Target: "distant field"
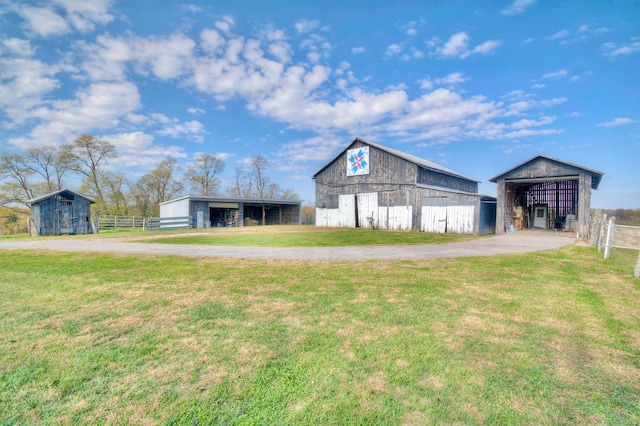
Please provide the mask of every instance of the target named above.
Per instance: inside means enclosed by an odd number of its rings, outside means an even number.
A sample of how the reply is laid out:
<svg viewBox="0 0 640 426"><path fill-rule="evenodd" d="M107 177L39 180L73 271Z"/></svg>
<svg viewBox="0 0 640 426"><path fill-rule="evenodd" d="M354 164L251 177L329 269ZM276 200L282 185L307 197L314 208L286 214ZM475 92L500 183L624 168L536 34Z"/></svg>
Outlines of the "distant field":
<svg viewBox="0 0 640 426"><path fill-rule="evenodd" d="M557 251L493 257L383 262L329 262L273 261L16 251L0 250L0 424L285 424L289 425L346 424L636 424L640 423L640 280L631 277L637 253L616 250L608 261L591 248L572 246Z"/></svg>
<svg viewBox="0 0 640 426"><path fill-rule="evenodd" d="M165 235L161 232L148 232L143 235L138 235L137 242L143 241L154 243L189 244L251 246L286 247L346 246L373 245L418 244L433 244L466 241L477 237L470 235L444 234L435 234L413 231L397 231L348 228L329 228L310 226L269 226L265 227L215 228L185 234L181 234L177 231L172 231L173 235Z"/></svg>

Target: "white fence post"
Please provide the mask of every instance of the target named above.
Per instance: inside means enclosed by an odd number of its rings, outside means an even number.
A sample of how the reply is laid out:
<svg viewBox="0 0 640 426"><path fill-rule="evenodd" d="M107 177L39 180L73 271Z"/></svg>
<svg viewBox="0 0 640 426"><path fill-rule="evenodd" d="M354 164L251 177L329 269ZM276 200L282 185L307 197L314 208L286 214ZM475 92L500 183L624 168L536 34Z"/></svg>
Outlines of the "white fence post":
<svg viewBox="0 0 640 426"><path fill-rule="evenodd" d="M610 217L609 222L605 246L605 250L604 257L606 259L610 257L611 248L614 229L615 223L615 217Z"/></svg>
<svg viewBox="0 0 640 426"><path fill-rule="evenodd" d="M635 273L634 274L636 278L640 278L640 250L639 253L638 258L635 269Z"/></svg>
<svg viewBox="0 0 640 426"><path fill-rule="evenodd" d="M604 214L601 219L597 242L597 248L598 252L602 252L603 247L604 243L605 231L607 218L607 214Z"/></svg>

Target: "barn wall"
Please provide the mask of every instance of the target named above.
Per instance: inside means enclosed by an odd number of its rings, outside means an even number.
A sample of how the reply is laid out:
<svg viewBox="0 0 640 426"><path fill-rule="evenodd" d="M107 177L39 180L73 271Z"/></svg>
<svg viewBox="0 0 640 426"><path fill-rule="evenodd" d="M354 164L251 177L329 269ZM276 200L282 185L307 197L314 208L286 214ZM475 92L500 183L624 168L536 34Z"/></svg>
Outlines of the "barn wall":
<svg viewBox="0 0 640 426"><path fill-rule="evenodd" d="M183 199L174 201L166 203L160 205L160 217L163 218L184 217L189 216L189 201L188 197Z"/></svg>
<svg viewBox="0 0 640 426"><path fill-rule="evenodd" d="M418 178L417 183L432 186L436 186L461 191L474 193L478 193L478 183L469 181L461 178L445 174L432 170L421 167L419 167Z"/></svg>
<svg viewBox="0 0 640 426"><path fill-rule="evenodd" d="M191 200L189 204L189 215L192 221L192 227L197 228L197 214L200 210L203 212L203 227L209 227L211 219L210 217L209 202L207 201L199 201Z"/></svg>

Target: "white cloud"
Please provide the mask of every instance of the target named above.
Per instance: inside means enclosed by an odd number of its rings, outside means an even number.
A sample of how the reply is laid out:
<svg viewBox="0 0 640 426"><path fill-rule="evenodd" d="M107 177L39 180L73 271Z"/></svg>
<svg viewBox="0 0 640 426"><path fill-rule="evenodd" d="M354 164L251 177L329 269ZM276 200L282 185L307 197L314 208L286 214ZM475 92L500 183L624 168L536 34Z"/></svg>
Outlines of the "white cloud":
<svg viewBox="0 0 640 426"><path fill-rule="evenodd" d="M623 55L627 55L635 53L640 52L640 37L633 37L629 42L623 43L614 43L612 42L603 44L603 48L605 51L604 56L615 57Z"/></svg>
<svg viewBox="0 0 640 426"><path fill-rule="evenodd" d="M205 133L203 124L195 120L184 122L180 122L175 119L165 125L161 129L157 131L157 134L163 136L168 136L174 138L184 138L196 142L203 142L203 134Z"/></svg>
<svg viewBox="0 0 640 426"><path fill-rule="evenodd" d="M571 34L572 33L568 30L564 29L557 32L550 36L546 37L546 39L550 40L554 40L563 39L569 37Z"/></svg>
<svg viewBox="0 0 640 426"><path fill-rule="evenodd" d="M24 40L16 38L9 38L1 41L3 48L0 52L5 51L12 55L23 57L30 57L34 55L35 51L32 47L29 40Z"/></svg>
<svg viewBox="0 0 640 426"><path fill-rule="evenodd" d="M533 84L531 87L531 89L541 89L546 87L546 85L544 84L536 83L538 84Z"/></svg>
<svg viewBox="0 0 640 426"><path fill-rule="evenodd" d="M10 139L9 143L15 146L25 147L47 145L56 145L68 142L75 135L100 130L112 129L124 124L129 115L140 107L140 96L136 86L128 81L121 83L96 83L78 91L73 99L56 100L46 105L32 108L29 112L31 119L40 121L27 136Z"/></svg>
<svg viewBox="0 0 640 426"><path fill-rule="evenodd" d="M365 52L365 47L363 46L352 47L351 52L353 54L361 54Z"/></svg>
<svg viewBox="0 0 640 426"><path fill-rule="evenodd" d="M488 55L494 52L497 48L497 47L501 45L501 42L496 40L492 40L485 42L477 46L473 49L473 53L477 53L485 55Z"/></svg>
<svg viewBox="0 0 640 426"><path fill-rule="evenodd" d="M504 15L515 15L523 13L527 8L535 4L536 0L515 0L510 6L502 10L501 13Z"/></svg>
<svg viewBox="0 0 640 426"><path fill-rule="evenodd" d="M139 131L133 132L106 134L101 136L100 139L105 140L116 146L118 154L117 164L127 167L132 167L150 170L154 168L160 162L169 156L178 159L187 157L183 148L173 145L166 147L155 144L153 136ZM144 151L144 155L139 154Z"/></svg>
<svg viewBox="0 0 640 426"><path fill-rule="evenodd" d="M0 57L0 107L15 124L21 124L31 117L31 109L42 104L47 94L60 87L62 83L54 76L62 70L59 66L46 64L39 60L26 58L6 58Z"/></svg>
<svg viewBox="0 0 640 426"><path fill-rule="evenodd" d="M444 86L453 87L458 85L470 79L464 76L463 72L456 72L448 75L444 77L433 79L428 77L417 82L421 84L421 89L426 90L430 90L436 85L440 86Z"/></svg>
<svg viewBox="0 0 640 426"><path fill-rule="evenodd" d="M600 127L615 127L632 124L640 122L637 120L633 120L628 118L622 117L618 117L608 122L600 123L595 126Z"/></svg>
<svg viewBox="0 0 640 426"><path fill-rule="evenodd" d="M499 40L489 40L473 48L470 48L469 43L469 35L465 32L461 32L451 36L449 40L441 47L436 47L436 54L442 58L451 57L456 57L462 59L466 58L472 54L476 53L477 54L488 55L494 52L501 43Z"/></svg>
<svg viewBox="0 0 640 426"><path fill-rule="evenodd" d="M74 28L79 31L85 33L93 30L96 24L105 24L113 20L113 16L108 11L112 3L111 0L80 1L72 0L53 0L49 6L43 7L24 6L19 8L18 12L23 19L25 19L24 26L27 31L43 37L56 36L70 33Z"/></svg>
<svg viewBox="0 0 640 426"><path fill-rule="evenodd" d="M543 79L557 79L566 77L568 75L568 71L563 69L553 72L547 73L542 76Z"/></svg>
<svg viewBox="0 0 640 426"><path fill-rule="evenodd" d="M402 51L402 49L401 45L397 44L392 44L388 46L387 47L385 53L388 56L392 56L398 54Z"/></svg>
<svg viewBox="0 0 640 426"><path fill-rule="evenodd" d="M466 32L461 32L451 36L449 40L440 48L437 49L437 51L441 56L446 57L455 57L464 58L469 55L468 42L469 38Z"/></svg>
<svg viewBox="0 0 640 426"><path fill-rule="evenodd" d="M107 11L113 2L110 0L96 0L88 1L66 0L53 0L54 4L64 9L66 13L67 19L76 29L82 32L92 31L95 27L95 23L104 25L112 21L114 17Z"/></svg>
<svg viewBox="0 0 640 426"><path fill-rule="evenodd" d="M25 6L19 9L19 13L25 20L24 26L27 31L43 37L53 36L65 34L70 32L71 28L68 22L60 15L50 8L43 8L37 7Z"/></svg>
<svg viewBox="0 0 640 426"><path fill-rule="evenodd" d="M206 111L205 110L200 108L191 107L187 109L187 111L189 114L198 115L202 115L206 113Z"/></svg>
<svg viewBox="0 0 640 426"><path fill-rule="evenodd" d="M311 32L320 28L320 22L316 20L310 20L302 19L295 23L294 26L298 34L306 34Z"/></svg>
<svg viewBox="0 0 640 426"><path fill-rule="evenodd" d="M223 18L219 20L214 23L214 26L220 30L228 34L231 30L235 24L235 23L234 19L230 16L224 16Z"/></svg>

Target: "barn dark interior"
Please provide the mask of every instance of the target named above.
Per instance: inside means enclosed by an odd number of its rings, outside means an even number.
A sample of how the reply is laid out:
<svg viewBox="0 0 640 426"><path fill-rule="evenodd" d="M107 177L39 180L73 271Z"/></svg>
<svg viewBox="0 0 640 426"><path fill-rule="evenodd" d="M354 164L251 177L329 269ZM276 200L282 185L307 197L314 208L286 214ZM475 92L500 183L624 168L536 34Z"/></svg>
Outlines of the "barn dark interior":
<svg viewBox="0 0 640 426"><path fill-rule="evenodd" d="M506 203L507 211L511 212L512 224L519 229L539 228L561 230L574 230L574 224L577 218L578 206L579 183L577 179L565 180L554 180L542 181L538 180L530 182L519 181L515 182L505 182L506 190Z"/></svg>

